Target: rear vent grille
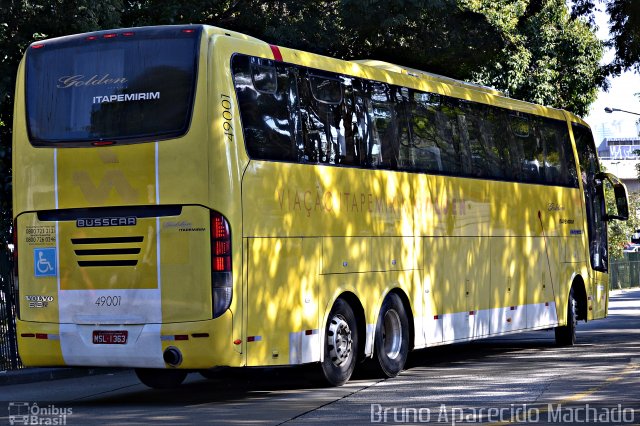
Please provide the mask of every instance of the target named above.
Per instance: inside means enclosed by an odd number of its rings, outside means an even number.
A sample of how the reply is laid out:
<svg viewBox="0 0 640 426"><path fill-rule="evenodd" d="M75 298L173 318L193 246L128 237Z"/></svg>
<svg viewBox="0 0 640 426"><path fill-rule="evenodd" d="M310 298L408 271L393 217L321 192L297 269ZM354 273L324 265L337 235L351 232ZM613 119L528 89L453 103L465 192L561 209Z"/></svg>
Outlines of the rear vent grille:
<svg viewBox="0 0 640 426"><path fill-rule="evenodd" d="M109 266L136 266L138 262L137 260L105 260L103 261L78 261L78 265L82 267L88 267Z"/></svg>
<svg viewBox="0 0 640 426"><path fill-rule="evenodd" d="M76 238L71 240L73 244L103 244L126 243L139 243L143 241L144 237L140 236L138 237L119 237L97 238Z"/></svg>
<svg viewBox="0 0 640 426"><path fill-rule="evenodd" d="M120 249L101 249L79 250L75 250L76 255L81 256L85 256L116 255L126 255L139 254L141 250L140 248L124 248Z"/></svg>
<svg viewBox="0 0 640 426"><path fill-rule="evenodd" d="M79 267L103 267L136 266L138 263L138 256L141 252L141 244L144 240L144 236L134 236L132 237L116 237L94 238L75 238L71 239L78 262ZM95 247L86 247L91 244Z"/></svg>

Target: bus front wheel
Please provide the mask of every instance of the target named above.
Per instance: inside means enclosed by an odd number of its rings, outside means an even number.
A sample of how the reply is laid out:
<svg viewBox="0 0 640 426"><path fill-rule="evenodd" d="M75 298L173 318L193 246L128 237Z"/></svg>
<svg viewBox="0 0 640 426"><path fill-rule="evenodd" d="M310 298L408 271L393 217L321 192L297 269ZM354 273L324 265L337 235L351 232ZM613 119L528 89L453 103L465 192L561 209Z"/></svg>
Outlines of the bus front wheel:
<svg viewBox="0 0 640 426"><path fill-rule="evenodd" d="M567 310L567 324L564 326L555 327L555 338L557 346L573 346L576 342L577 312L577 302L574 295L573 286L570 291Z"/></svg>
<svg viewBox="0 0 640 426"><path fill-rule="evenodd" d="M187 375L187 371L175 369L162 369L142 368L138 368L134 370L140 381L147 386L156 389L169 389L177 387L184 381Z"/></svg>
<svg viewBox="0 0 640 426"><path fill-rule="evenodd" d="M408 338L408 321L403 304L399 296L395 294L389 294L383 302L378 319L375 332L374 348L380 369L388 377L394 377L401 372L404 367L408 354L409 343Z"/></svg>
<svg viewBox="0 0 640 426"><path fill-rule="evenodd" d="M329 314L325 330L324 354L324 358L321 365L324 376L328 383L334 386L340 386L347 382L353 373L357 361L358 345L357 322L351 306L344 299L338 299L333 306Z"/></svg>

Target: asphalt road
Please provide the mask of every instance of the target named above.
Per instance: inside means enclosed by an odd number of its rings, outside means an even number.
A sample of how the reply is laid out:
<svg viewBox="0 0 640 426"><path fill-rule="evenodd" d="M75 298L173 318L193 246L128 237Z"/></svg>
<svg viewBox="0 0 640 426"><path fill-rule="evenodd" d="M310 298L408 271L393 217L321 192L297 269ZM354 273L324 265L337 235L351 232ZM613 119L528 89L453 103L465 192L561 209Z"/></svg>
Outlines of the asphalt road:
<svg viewBox="0 0 640 426"><path fill-rule="evenodd" d="M556 348L552 331L534 332L418 351L411 353L407 370L394 379L382 379L368 368L358 372L346 386L327 389L318 379L318 367L225 370L213 381L193 373L179 390L152 390L139 383L133 372L125 370L102 375L25 384L0 386L0 425L9 424L11 414L16 425L28 415L28 424L58 424L77 425L100 424L327 424L451 424L640 424L640 289L613 294L608 319L578 325L578 345L568 348Z"/></svg>

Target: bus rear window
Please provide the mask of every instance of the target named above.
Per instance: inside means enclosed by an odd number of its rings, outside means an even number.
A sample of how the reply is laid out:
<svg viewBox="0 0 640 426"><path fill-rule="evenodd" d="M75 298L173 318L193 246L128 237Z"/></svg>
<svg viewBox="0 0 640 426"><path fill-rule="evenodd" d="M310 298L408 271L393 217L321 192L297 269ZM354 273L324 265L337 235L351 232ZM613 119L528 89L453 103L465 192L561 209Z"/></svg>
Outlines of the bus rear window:
<svg viewBox="0 0 640 426"><path fill-rule="evenodd" d="M196 26L141 28L99 32L51 40L32 46L26 55L26 103L28 129L31 143L36 146L82 146L92 142L107 141L131 143L178 137L187 132L190 123L194 97L201 28Z"/></svg>

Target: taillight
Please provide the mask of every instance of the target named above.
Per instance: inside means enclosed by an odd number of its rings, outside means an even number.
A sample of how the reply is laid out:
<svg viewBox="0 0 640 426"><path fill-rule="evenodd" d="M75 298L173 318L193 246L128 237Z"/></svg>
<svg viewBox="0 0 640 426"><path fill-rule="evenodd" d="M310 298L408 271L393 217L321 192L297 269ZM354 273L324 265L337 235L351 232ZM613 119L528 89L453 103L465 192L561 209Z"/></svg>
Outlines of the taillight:
<svg viewBox="0 0 640 426"><path fill-rule="evenodd" d="M212 267L212 276L213 318L219 317L229 308L232 298L232 265L231 260L232 256L230 227L228 222L224 216L217 212L211 211L211 245Z"/></svg>
<svg viewBox="0 0 640 426"><path fill-rule="evenodd" d="M92 145L95 146L99 147L104 146L110 146L115 144L115 142L113 141L95 141L97 142L92 142Z"/></svg>

